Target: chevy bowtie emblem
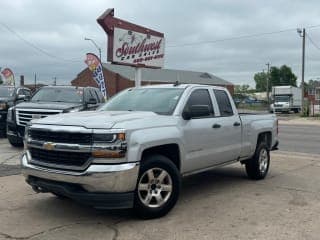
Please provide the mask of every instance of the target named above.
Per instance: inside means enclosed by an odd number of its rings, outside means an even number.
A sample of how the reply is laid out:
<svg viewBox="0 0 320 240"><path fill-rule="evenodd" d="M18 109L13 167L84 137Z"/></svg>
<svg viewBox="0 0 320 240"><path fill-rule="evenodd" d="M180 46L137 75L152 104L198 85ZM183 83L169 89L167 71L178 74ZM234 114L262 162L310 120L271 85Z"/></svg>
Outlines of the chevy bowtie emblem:
<svg viewBox="0 0 320 240"><path fill-rule="evenodd" d="M43 144L43 148L49 151L50 151L54 150L55 146L55 144L51 142L46 142Z"/></svg>

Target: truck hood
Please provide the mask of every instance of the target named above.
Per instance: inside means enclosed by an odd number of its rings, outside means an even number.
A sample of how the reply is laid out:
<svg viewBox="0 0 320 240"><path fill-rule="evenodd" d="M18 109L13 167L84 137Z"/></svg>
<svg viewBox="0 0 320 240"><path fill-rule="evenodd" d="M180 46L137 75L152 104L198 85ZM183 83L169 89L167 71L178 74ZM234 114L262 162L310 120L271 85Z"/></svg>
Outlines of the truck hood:
<svg viewBox="0 0 320 240"><path fill-rule="evenodd" d="M33 109L39 109L58 110L66 110L74 108L81 106L81 103L74 103L56 102L23 102L16 105L16 108Z"/></svg>
<svg viewBox="0 0 320 240"><path fill-rule="evenodd" d="M85 112L68 113L50 116L42 119L33 120L32 124L60 125L69 126L81 126L86 128L103 129L118 128L131 129L143 127L152 127L150 126L145 126L152 124L153 126L161 124L161 118L169 116L162 116L152 112L141 112L119 111L89 111ZM144 120L148 119L148 121Z"/></svg>

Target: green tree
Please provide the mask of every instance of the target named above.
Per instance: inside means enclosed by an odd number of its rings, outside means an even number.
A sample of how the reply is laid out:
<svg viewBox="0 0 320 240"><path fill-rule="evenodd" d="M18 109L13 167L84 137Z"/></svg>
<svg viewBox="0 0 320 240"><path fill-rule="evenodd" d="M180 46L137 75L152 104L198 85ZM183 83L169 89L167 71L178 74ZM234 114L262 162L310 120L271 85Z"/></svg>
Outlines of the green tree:
<svg viewBox="0 0 320 240"><path fill-rule="evenodd" d="M309 90L310 93L314 93L315 89L315 88L320 87L320 82L319 80L315 80L311 79L308 82L304 82L304 89L306 94ZM301 83L300 86L301 88Z"/></svg>
<svg viewBox="0 0 320 240"><path fill-rule="evenodd" d="M235 87L235 91L234 89L235 94L244 94L250 92L249 90L250 86L246 84L242 84L244 85L236 85Z"/></svg>
<svg viewBox="0 0 320 240"><path fill-rule="evenodd" d="M2 76L0 74L0 85L3 84Z"/></svg>
<svg viewBox="0 0 320 240"><path fill-rule="evenodd" d="M254 75L254 80L256 84L256 91L258 92L262 92L266 91L267 87L267 75L268 77L267 73L263 72L259 72Z"/></svg>
<svg viewBox="0 0 320 240"><path fill-rule="evenodd" d="M297 79L296 75L292 72L291 68L285 65L284 65L279 68L275 67L271 67L270 70L270 79L272 86L282 86L284 85L297 86Z"/></svg>
<svg viewBox="0 0 320 240"><path fill-rule="evenodd" d="M271 90L272 86L277 86L286 85L297 86L297 79L296 75L292 72L291 68L285 65L284 65L279 68L275 66L270 67L269 80L269 91ZM266 91L267 87L267 84L268 74L264 72L259 72L254 75L254 79L256 84L256 90L259 92Z"/></svg>

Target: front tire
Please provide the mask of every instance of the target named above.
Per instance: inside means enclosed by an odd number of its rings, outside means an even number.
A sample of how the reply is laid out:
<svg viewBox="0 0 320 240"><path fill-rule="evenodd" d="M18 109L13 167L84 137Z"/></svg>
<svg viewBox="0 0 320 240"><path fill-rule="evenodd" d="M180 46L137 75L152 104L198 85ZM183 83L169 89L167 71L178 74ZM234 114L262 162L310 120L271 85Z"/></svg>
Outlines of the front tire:
<svg viewBox="0 0 320 240"><path fill-rule="evenodd" d="M250 179L256 180L260 180L265 178L268 172L270 163L270 152L268 147L266 143L262 142L260 142L257 147L254 155L251 159L246 162L245 166L247 174Z"/></svg>
<svg viewBox="0 0 320 240"><path fill-rule="evenodd" d="M15 137L13 136L7 135L8 140L10 144L14 147L23 147L24 143L23 145L23 141L22 138Z"/></svg>
<svg viewBox="0 0 320 240"><path fill-rule="evenodd" d="M0 138L5 138L6 136L6 128L2 128L2 130L0 127Z"/></svg>
<svg viewBox="0 0 320 240"><path fill-rule="evenodd" d="M180 191L181 180L179 171L173 162L165 156L159 155L151 155L142 160L135 194L134 208L137 215L144 219L148 219L157 218L165 215L173 208L177 201Z"/></svg>

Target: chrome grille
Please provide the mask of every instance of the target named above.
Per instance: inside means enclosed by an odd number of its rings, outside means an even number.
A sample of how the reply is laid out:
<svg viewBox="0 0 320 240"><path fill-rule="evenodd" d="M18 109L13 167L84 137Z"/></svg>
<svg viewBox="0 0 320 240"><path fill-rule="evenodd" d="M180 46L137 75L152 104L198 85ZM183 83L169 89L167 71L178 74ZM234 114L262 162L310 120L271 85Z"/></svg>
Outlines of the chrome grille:
<svg viewBox="0 0 320 240"><path fill-rule="evenodd" d="M274 107L283 107L283 105L281 104L274 104Z"/></svg>
<svg viewBox="0 0 320 240"><path fill-rule="evenodd" d="M31 162L36 165L53 168L58 169L77 170L81 171L88 167L88 166L90 159L91 153L72 152L56 151L45 150L45 149L30 148L29 151L31 155L32 159Z"/></svg>
<svg viewBox="0 0 320 240"><path fill-rule="evenodd" d="M17 109L16 112L16 116L17 124L21 126L26 126L28 122L32 120L33 119L39 118L43 118L48 116L57 114L62 113L62 110L56 110L38 109Z"/></svg>

